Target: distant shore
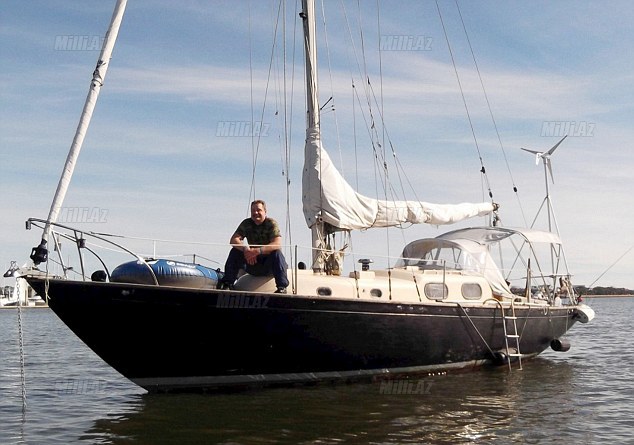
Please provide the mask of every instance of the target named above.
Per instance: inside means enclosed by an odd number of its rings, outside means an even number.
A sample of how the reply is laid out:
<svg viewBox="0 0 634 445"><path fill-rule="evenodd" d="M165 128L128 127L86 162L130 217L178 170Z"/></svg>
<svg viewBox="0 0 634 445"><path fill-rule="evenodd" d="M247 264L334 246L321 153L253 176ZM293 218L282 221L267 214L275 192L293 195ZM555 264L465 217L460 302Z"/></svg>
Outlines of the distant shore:
<svg viewBox="0 0 634 445"><path fill-rule="evenodd" d="M587 294L589 295L582 295L582 298L614 298L634 297L634 294L611 295L593 295Z"/></svg>

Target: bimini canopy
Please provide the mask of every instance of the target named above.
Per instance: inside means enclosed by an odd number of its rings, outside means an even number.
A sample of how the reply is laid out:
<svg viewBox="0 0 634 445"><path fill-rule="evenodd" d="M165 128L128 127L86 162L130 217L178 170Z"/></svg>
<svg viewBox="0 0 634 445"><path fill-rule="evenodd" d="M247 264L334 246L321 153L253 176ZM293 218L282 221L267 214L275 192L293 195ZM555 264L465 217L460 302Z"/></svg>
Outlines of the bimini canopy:
<svg viewBox="0 0 634 445"><path fill-rule="evenodd" d="M494 227L473 228L462 229L446 233L435 238L418 240L409 244L404 248L401 259L397 262L396 267L416 266L422 269L428 269L445 268L482 276L487 279L494 293L510 297L512 294L502 272L491 256L490 246L515 235L529 244L536 243L561 244L559 237L553 233L527 229L514 229Z"/></svg>
<svg viewBox="0 0 634 445"><path fill-rule="evenodd" d="M462 239L472 240L480 244L489 244L496 243L514 235L520 236L530 243L540 243L560 245L561 241L558 235L551 232L520 228L486 227L471 228L461 229L445 233L437 237L437 239L445 239L449 240Z"/></svg>

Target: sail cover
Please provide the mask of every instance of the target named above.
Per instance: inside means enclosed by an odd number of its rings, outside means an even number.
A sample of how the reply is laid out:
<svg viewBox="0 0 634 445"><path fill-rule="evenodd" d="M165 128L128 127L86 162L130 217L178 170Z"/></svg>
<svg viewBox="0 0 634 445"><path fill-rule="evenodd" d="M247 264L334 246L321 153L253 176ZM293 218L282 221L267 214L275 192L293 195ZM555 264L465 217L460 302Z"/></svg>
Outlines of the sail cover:
<svg viewBox="0 0 634 445"><path fill-rule="evenodd" d="M307 130L303 179L303 209L307 225L311 227L320 220L340 229L349 230L396 226L406 223L416 224L425 223L436 225L451 224L475 216L483 216L493 211L493 205L489 203L436 204L417 201L393 201L379 200L364 196L358 193L348 184L335 167L322 145L318 128L312 127Z"/></svg>

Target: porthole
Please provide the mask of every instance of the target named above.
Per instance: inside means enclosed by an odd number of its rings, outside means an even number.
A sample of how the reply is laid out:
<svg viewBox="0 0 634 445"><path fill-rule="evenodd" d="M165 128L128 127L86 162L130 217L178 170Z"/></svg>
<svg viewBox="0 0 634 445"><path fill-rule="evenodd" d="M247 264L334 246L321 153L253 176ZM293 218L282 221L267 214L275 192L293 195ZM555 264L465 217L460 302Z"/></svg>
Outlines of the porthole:
<svg viewBox="0 0 634 445"><path fill-rule="evenodd" d="M374 288L376 289L371 289L370 294L373 298L374 297L380 298L382 295L382 291L379 289L378 289Z"/></svg>
<svg viewBox="0 0 634 445"><path fill-rule="evenodd" d="M477 283L463 283L461 287L462 296L466 299L473 300L479 300L482 296L482 290L481 286Z"/></svg>
<svg viewBox="0 0 634 445"><path fill-rule="evenodd" d="M327 287L320 287L318 288L317 289L317 294L321 296L330 296L332 295L332 291L331 288Z"/></svg>
<svg viewBox="0 0 634 445"><path fill-rule="evenodd" d="M447 286L443 283L427 283L424 288L424 292L426 297L431 300L442 300L447 298L448 294L448 290Z"/></svg>

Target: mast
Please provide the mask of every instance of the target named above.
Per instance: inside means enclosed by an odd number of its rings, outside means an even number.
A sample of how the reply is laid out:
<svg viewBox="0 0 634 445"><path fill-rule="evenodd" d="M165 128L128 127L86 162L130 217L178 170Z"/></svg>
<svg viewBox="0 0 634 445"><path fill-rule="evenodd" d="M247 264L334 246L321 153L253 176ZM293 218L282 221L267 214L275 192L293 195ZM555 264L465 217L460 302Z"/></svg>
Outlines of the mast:
<svg viewBox="0 0 634 445"><path fill-rule="evenodd" d="M316 38L316 25L314 0L302 0L302 11L300 15L303 21L306 74L307 116L306 142L305 151L307 152L312 149L313 144L319 145L321 137L320 132L320 113L318 93L317 51ZM324 267L322 251L326 248L324 228L325 226L323 220L319 217L311 227L313 253L312 254L312 267L314 271L322 271ZM309 159L308 153L305 153L305 159ZM304 165L305 172L309 166Z"/></svg>
<svg viewBox="0 0 634 445"><path fill-rule="evenodd" d="M315 136L320 139L319 128L320 122L317 77L317 58L316 35L315 13L314 0L303 0L303 10L301 14L303 21L306 71L307 99L307 131L314 128L317 132Z"/></svg>
<svg viewBox="0 0 634 445"><path fill-rule="evenodd" d="M104 81L126 6L127 0L117 0L104 42L92 79L77 129L68 154L65 165L56 190L39 247L34 247L30 256L35 266L47 260L47 251L46 246L51 230L51 224L55 223L63 204L86 133L88 129L99 94Z"/></svg>

